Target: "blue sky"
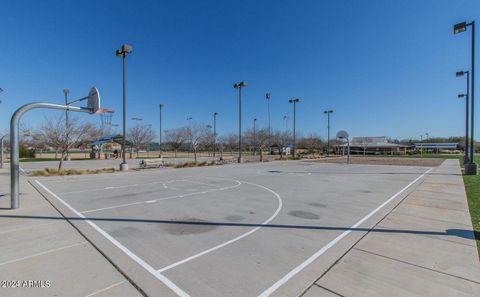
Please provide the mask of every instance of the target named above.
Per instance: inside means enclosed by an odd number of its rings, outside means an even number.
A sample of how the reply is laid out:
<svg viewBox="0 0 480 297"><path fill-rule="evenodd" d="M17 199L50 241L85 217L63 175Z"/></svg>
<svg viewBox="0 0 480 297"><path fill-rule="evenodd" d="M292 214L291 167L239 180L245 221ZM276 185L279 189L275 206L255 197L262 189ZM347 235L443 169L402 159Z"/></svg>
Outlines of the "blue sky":
<svg viewBox="0 0 480 297"><path fill-rule="evenodd" d="M84 96L92 85L99 87L104 107L116 109L113 123L121 123L121 60L113 54L122 43L130 43L135 52L127 58L127 117L143 117L145 123L158 127L158 103L164 103L164 129L185 125L189 115L197 122L211 124L213 111L219 112L218 133L223 134L237 131L237 93L232 87L233 83L244 80L250 85L244 90L244 127L251 127L255 116L260 126L267 125L265 93L271 92L272 126L277 129L284 129L283 115L292 116L292 106L288 104L288 98L297 97L304 99L297 107L297 129L305 134L314 132L326 138L326 118L322 111L333 108L332 134L343 128L355 136L369 136L384 135L396 138L414 138L426 132L433 136L464 135L464 102L455 97L465 89L465 80L455 78L455 71L470 68L470 34L452 35L452 25L460 21L480 20L480 1L401 0L353 1L212 1L3 1L1 10L0 87L5 90L0 95L0 131L7 131L11 115L20 105L33 101L63 102L62 88L70 88L72 98ZM24 121L35 128L47 116L53 116L59 112L35 110L25 115ZM99 122L99 118L81 115L87 120Z"/></svg>

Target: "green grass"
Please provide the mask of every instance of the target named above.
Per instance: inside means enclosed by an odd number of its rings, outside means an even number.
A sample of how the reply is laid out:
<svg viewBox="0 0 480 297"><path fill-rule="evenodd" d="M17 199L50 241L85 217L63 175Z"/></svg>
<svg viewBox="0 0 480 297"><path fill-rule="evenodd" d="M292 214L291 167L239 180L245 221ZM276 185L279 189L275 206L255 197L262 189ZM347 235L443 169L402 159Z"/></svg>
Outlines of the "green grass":
<svg viewBox="0 0 480 297"><path fill-rule="evenodd" d="M471 217L473 226L475 233L477 243L477 247L480 255L480 175L472 175L470 176L464 176L464 182L466 190Z"/></svg>

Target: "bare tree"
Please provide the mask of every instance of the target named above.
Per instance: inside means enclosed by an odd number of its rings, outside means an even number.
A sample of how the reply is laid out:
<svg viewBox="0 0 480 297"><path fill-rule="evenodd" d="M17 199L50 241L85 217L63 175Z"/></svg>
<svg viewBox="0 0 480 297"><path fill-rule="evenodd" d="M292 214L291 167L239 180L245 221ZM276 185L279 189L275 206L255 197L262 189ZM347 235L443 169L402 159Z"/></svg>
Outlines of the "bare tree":
<svg viewBox="0 0 480 297"><path fill-rule="evenodd" d="M317 151L319 151L324 147L324 143L321 138L321 137L316 134L311 134L305 137L302 137L299 139L297 147L302 149L306 149L309 153L313 153Z"/></svg>
<svg viewBox="0 0 480 297"><path fill-rule="evenodd" d="M279 153L281 158L283 158L283 149L284 149L290 144L292 137L291 132L289 131L275 131L273 135L272 136L273 140L278 147Z"/></svg>
<svg viewBox="0 0 480 297"><path fill-rule="evenodd" d="M177 129L173 129L166 131L165 132L165 141L173 148L175 155L176 158L178 149L180 149L185 142L187 138L187 135L186 128L175 128Z"/></svg>
<svg viewBox="0 0 480 297"><path fill-rule="evenodd" d="M207 138L209 134L209 128L205 125L204 124L194 123L193 125L189 125L186 129L186 134L188 142L191 144L191 148L193 152L194 156L194 160L197 161L197 152L199 148L199 147Z"/></svg>
<svg viewBox="0 0 480 297"><path fill-rule="evenodd" d="M137 148L137 156L138 154L138 149L146 147L147 145L153 141L156 137L154 130L153 130L151 125L144 125L138 124L134 126L129 128L126 134L126 138L130 141L135 148Z"/></svg>
<svg viewBox="0 0 480 297"><path fill-rule="evenodd" d="M256 132L255 142L260 154L260 162L264 161L263 160L263 152L269 150L270 146L270 134L268 128L264 128L257 131Z"/></svg>
<svg viewBox="0 0 480 297"><path fill-rule="evenodd" d="M82 123L78 118L74 117L70 118L69 121L68 127L65 127L65 123L63 115L62 116L51 118L47 118L44 124L40 127L39 131L31 135L35 143L53 148L55 151L55 158L58 158L58 151L61 150L61 156L58 168L61 171L67 150L71 147L77 147L83 145L88 139L89 134L94 128L93 124L89 123Z"/></svg>
<svg viewBox="0 0 480 297"><path fill-rule="evenodd" d="M233 151L238 145L238 135L235 133L231 133L227 135L224 138L226 145L229 149L232 155L233 155Z"/></svg>

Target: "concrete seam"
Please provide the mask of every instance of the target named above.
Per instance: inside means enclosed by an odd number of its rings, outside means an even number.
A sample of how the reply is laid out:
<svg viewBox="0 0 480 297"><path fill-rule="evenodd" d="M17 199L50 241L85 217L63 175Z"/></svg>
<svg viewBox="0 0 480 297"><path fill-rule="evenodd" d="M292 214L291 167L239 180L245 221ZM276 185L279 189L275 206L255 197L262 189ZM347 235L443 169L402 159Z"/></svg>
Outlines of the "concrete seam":
<svg viewBox="0 0 480 297"><path fill-rule="evenodd" d="M420 268L431 271L437 273L443 274L448 276L460 279L478 284L480 284L480 282L475 281L470 279L459 276L454 275L444 272L430 268L415 264L408 262L383 255L373 252L365 250L360 248L354 247L355 250L370 254L388 259L394 261Z"/></svg>
<svg viewBox="0 0 480 297"><path fill-rule="evenodd" d="M316 278L312 284L312 285L308 286L299 296L301 296L313 285L317 285L316 283L325 275L346 256L356 245L374 229L391 213L406 199L424 182L426 178L430 173L427 173L424 179L422 180L403 198L387 213L373 226L363 235L346 251L333 263L317 278Z"/></svg>

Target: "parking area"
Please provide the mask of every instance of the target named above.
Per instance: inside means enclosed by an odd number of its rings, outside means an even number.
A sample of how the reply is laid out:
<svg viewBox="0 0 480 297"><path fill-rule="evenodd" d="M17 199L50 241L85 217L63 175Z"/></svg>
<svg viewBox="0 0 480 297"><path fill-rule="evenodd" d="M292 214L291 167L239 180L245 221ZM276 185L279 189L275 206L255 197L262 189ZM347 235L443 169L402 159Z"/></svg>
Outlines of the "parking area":
<svg viewBox="0 0 480 297"><path fill-rule="evenodd" d="M34 179L30 182L68 218L108 257L147 294L153 296L179 295L184 296L298 296L345 253L422 181L432 169L428 167L328 164L303 161L276 162L181 169L151 169L138 172Z"/></svg>

